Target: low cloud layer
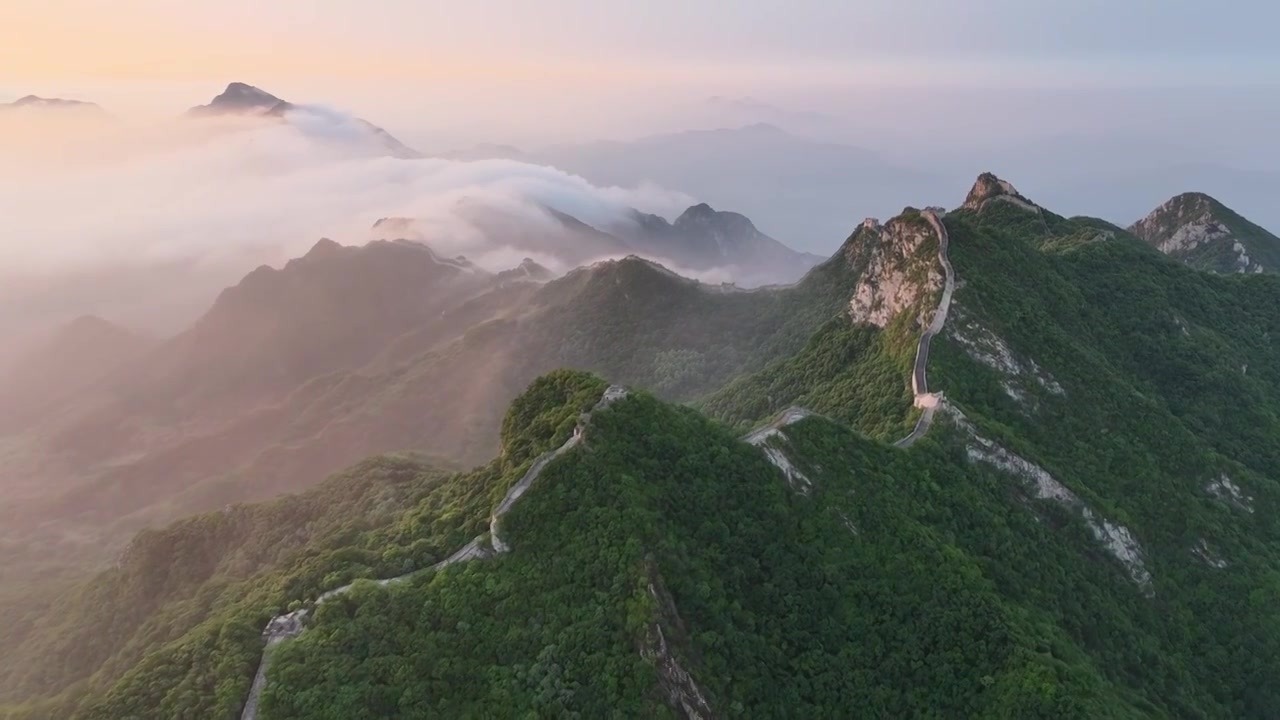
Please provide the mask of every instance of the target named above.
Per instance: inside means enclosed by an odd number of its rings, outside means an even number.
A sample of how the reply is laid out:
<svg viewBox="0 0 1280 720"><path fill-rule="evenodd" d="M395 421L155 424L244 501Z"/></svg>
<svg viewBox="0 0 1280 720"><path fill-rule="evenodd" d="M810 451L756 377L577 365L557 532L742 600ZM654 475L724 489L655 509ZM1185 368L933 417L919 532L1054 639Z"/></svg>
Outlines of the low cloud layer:
<svg viewBox="0 0 1280 720"><path fill-rule="evenodd" d="M654 188L601 188L552 168L502 160L463 162L432 159L403 160L379 155L380 137L364 123L328 109L310 107L291 113L283 123L272 120L185 121L146 130L111 125L78 133L74 139L33 143L32 128L7 127L0 145L0 265L7 274L57 274L180 261L217 262L230 258L255 257L267 263L300 253L322 236L348 243L366 240L369 227L381 217L417 217L432 230L429 240L445 253L484 256L497 248L454 212L459 202L480 203L546 223L545 205L601 227L618 223L632 207L669 216L688 205L690 198ZM33 146L46 149L42 156L32 152Z"/></svg>
<svg viewBox="0 0 1280 720"><path fill-rule="evenodd" d="M464 255L491 271L513 267L529 254L557 272L569 269L564 261L527 252L478 230L458 208L492 207L521 228L553 223L547 206L605 227L624 220L632 207L669 216L691 203L687 197L653 188L602 188L552 168L510 161L469 162L386 157L388 139L364 122L325 108L305 107L284 118L172 120L149 128L130 127L105 115L92 117L24 111L0 113L0 367L62 324L79 315L93 314L141 331L166 335L180 331L209 307L219 292L261 264L278 265L305 252L322 236L353 245L370 239L370 227L382 217L418 217L424 240L445 256Z"/></svg>

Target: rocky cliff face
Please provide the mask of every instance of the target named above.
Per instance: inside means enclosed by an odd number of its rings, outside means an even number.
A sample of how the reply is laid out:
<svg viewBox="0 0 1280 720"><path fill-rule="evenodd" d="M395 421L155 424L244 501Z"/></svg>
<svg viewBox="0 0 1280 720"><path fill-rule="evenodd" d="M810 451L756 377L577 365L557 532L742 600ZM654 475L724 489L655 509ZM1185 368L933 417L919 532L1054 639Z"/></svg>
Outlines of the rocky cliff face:
<svg viewBox="0 0 1280 720"><path fill-rule="evenodd" d="M1168 255L1200 269L1226 273L1252 273L1275 269L1274 263L1262 259L1280 251L1280 239L1246 220L1213 198L1203 193L1192 192L1179 195L1169 200L1129 228L1131 232Z"/></svg>
<svg viewBox="0 0 1280 720"><path fill-rule="evenodd" d="M882 225L872 217L865 220L845 244L841 251L846 259L860 274L849 308L850 317L856 322L866 322L882 328L901 312L911 309L917 313L916 321L920 325L926 324L931 307L930 299L941 290L944 275L937 261L938 239L933 229L917 210L910 209Z"/></svg>

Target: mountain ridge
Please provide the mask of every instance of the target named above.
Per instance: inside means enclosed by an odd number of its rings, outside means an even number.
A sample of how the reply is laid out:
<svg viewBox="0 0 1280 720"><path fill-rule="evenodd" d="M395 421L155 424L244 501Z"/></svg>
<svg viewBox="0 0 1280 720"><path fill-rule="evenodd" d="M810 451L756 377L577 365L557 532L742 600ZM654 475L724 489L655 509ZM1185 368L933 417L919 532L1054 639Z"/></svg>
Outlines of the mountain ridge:
<svg viewBox="0 0 1280 720"><path fill-rule="evenodd" d="M705 203L694 204L682 212L673 222L657 215L630 210L620 218L591 225L569 213L547 205L538 206L552 226L529 221L523 214L504 212L476 201L462 200L455 204L455 211L491 243L517 251L555 258L571 268L609 256L640 255L696 273L713 273L727 281L749 286L793 283L825 258L794 250L758 230L749 218L739 213L715 210ZM370 237L384 239L403 238L430 243L430 227L421 228L413 217L381 217L370 230Z"/></svg>
<svg viewBox="0 0 1280 720"><path fill-rule="evenodd" d="M368 462L301 496L203 514L141 538L122 567L78 587L37 622L0 623L0 644L16 649L0 667L0 697L49 703L18 707L16 718L235 717L242 711L274 619L306 609L305 632L272 645L259 718L581 715L835 715L853 705L874 716L1077 718L1271 718L1280 710L1278 618L1265 600L1280 590L1280 484L1280 356L1266 339L1280 332L1280 276L1200 273L1111 224L990 198L1007 184L990 175L968 208L907 210L884 223L868 220L794 286L741 292L696 282L636 256L594 264L544 284L508 283L453 310L468 316L460 337L406 351L409 361L327 375L296 391L280 415L374 436L370 420L411 429L394 442L428 452L501 428L474 470L442 478L420 462ZM630 387L562 454L609 383ZM276 555L243 543L264 526L288 542ZM486 540L509 550L483 562L451 563ZM96 664L67 654L79 637L95 637ZM165 594L141 610L127 604L154 587ZM308 455L336 446L332 436L304 445ZM517 492L496 533L493 512ZM388 497L374 479L402 477ZM912 431L935 408L927 434ZM346 253L325 243L320 257Z"/></svg>
<svg viewBox="0 0 1280 720"><path fill-rule="evenodd" d="M186 112L194 116L208 116L222 114L237 114L249 112L261 114L279 115L294 109L294 105L256 87L240 82L231 82L223 92L216 96L207 104L193 107Z"/></svg>
<svg viewBox="0 0 1280 720"><path fill-rule="evenodd" d="M24 109L41 109L86 111L96 115L107 116L107 111L96 103L74 99L56 98L46 98L32 94L25 96L9 103L0 103L0 111L14 111Z"/></svg>

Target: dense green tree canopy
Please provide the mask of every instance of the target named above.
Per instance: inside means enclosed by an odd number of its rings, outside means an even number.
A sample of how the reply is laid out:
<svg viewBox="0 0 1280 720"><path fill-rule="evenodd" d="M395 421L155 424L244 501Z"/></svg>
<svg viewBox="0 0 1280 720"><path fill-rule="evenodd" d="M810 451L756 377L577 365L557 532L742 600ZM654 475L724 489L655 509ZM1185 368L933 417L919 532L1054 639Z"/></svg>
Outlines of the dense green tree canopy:
<svg viewBox="0 0 1280 720"><path fill-rule="evenodd" d="M849 271L839 262L820 266L786 303L809 304L807 344L770 329L772 362L716 356L715 337L741 336L751 319L718 309L721 332L675 352L667 342L646 360L629 351L672 326L645 325L643 308L586 305L579 312L629 316L613 346L588 349L670 391L697 386L707 367L752 369L689 407L666 403L640 389L591 417L583 441L551 462L502 522L509 552L433 570L429 567L488 530L490 509L538 457L563 443L606 386L598 376L563 370L541 378L513 403L502 424L502 455L470 472L449 473L421 457L372 458L304 494L196 517L138 537L117 567L62 595L52 611L4 618L0 639L20 653L0 679L12 718L238 718L262 652L261 628L271 616L310 606L305 632L272 648L261 718L681 717L680 699L704 704L718 717L1268 718L1280 716L1280 418L1280 276L1211 276L1170 260L1119 228L1000 201L947 214L951 259L960 282L946 330L933 343L929 380L948 400L925 439L905 451L890 446L915 420L907 379L919 330L906 312L883 328L852 324L820 277ZM808 481L797 487L759 449L740 440L742 430L794 403L816 412L766 442ZM408 575L400 584L358 583L346 594L313 607L316 595L354 580ZM786 314L795 308L761 296L752 312ZM708 307L673 295L670 308Z"/></svg>

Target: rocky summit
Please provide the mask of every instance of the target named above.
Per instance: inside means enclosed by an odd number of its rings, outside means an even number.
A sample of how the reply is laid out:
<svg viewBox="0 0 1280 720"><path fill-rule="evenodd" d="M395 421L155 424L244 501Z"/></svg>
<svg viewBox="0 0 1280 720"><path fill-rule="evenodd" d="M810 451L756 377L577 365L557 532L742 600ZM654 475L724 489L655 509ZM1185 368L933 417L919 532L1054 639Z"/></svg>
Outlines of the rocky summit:
<svg viewBox="0 0 1280 720"><path fill-rule="evenodd" d="M1197 192L1189 192L1173 197L1129 228L1132 233L1168 255L1200 269L1223 273L1254 273L1280 270L1280 238L1244 218L1209 195Z"/></svg>

